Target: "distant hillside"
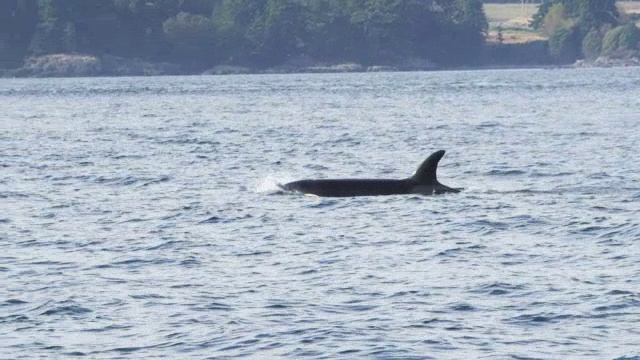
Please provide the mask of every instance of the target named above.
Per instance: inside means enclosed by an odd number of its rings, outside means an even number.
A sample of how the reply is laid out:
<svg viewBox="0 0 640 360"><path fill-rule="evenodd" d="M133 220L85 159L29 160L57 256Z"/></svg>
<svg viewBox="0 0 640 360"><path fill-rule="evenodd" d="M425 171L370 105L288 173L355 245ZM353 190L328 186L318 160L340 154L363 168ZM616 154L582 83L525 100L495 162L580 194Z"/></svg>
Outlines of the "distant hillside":
<svg viewBox="0 0 640 360"><path fill-rule="evenodd" d="M189 71L206 69L216 65L230 65L266 68L304 59L325 63L354 62L365 64L393 64L411 57L449 65L470 65L477 62L483 47L487 23L480 0L384 1L370 0L89 0L0 0L0 66L19 66L24 57L63 53L76 53L136 58L146 61L177 63Z"/></svg>

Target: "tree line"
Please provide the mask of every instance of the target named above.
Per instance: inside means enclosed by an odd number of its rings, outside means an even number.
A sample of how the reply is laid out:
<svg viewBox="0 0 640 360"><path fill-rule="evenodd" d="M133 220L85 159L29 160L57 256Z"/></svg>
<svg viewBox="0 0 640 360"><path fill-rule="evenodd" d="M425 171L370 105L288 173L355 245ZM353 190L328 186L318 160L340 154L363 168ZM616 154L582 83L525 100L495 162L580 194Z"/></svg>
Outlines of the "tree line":
<svg viewBox="0 0 640 360"><path fill-rule="evenodd" d="M474 64L480 57L487 29L487 21L480 0L90 0L1 0L0 5L0 50L13 59L21 59L27 56L57 53L85 53L99 55L107 54L129 58L173 62L192 69L201 69L220 64L240 65L260 68L283 64L292 59L308 57L317 61L338 62L354 61L364 64L386 64L413 57L450 65Z"/></svg>
<svg viewBox="0 0 640 360"><path fill-rule="evenodd" d="M531 23L532 27L540 30L549 37L549 50L552 55L562 62L571 62L581 58L592 60L602 56L625 58L637 56L640 37L640 32L635 24L636 18L621 13L616 5L616 0L545 0L541 4Z"/></svg>

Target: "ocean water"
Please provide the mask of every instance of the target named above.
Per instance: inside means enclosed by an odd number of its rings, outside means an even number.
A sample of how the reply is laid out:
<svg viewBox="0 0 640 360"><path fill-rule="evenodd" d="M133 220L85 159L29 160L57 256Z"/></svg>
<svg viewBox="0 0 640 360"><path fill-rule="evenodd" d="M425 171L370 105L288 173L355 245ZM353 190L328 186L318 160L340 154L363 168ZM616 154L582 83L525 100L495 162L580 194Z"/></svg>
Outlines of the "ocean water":
<svg viewBox="0 0 640 360"><path fill-rule="evenodd" d="M640 68L622 68L353 74L61 79L0 79L0 359L68 358L132 359L136 358L447 359L640 359ZM441 183L466 189L457 195L320 198L280 192L276 184L303 178L405 178L431 153L445 148L438 174Z"/></svg>

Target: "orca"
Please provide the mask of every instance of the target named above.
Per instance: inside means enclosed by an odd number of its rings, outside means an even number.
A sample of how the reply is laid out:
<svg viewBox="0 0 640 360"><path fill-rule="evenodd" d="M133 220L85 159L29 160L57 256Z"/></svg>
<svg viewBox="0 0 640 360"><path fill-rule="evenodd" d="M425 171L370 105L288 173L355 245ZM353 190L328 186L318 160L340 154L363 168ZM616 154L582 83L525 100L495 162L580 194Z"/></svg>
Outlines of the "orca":
<svg viewBox="0 0 640 360"><path fill-rule="evenodd" d="M438 182L436 175L438 163L445 153L445 150L439 150L430 155L420 166L413 176L405 179L307 179L295 181L279 186L284 190L309 194L325 197L341 197L372 196L406 194L435 195L446 193L458 193L463 189L448 187Z"/></svg>

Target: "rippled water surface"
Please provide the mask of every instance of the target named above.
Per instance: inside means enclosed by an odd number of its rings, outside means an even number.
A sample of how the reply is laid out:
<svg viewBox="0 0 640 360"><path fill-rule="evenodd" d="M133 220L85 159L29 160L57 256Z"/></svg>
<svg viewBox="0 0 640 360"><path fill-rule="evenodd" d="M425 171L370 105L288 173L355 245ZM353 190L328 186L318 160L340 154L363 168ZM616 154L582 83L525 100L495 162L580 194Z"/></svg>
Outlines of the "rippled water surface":
<svg viewBox="0 0 640 360"><path fill-rule="evenodd" d="M0 358L211 358L247 356L251 358L517 358L637 359L640 353L640 69L531 70L325 75L0 80ZM437 174L444 185L465 188L465 192L434 197L402 196L325 199L278 192L276 184L302 178L354 177L402 178L411 175L423 159L438 148L447 150Z"/></svg>

